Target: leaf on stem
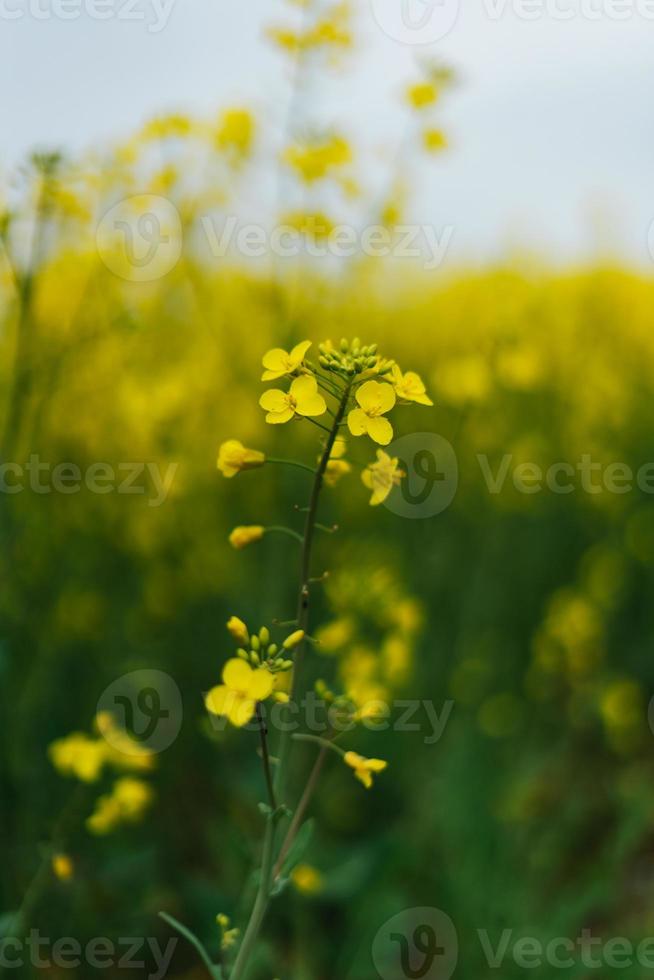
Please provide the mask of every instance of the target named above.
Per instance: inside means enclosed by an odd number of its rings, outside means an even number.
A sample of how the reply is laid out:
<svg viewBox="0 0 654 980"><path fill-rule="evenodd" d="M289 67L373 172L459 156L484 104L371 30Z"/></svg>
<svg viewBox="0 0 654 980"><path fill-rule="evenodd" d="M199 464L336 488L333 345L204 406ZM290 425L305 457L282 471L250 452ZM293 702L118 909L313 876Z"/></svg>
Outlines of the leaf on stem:
<svg viewBox="0 0 654 980"><path fill-rule="evenodd" d="M184 937L196 950L200 956L208 970L212 980L224 980L222 969L219 965L213 963L206 949L198 937L182 924L166 912L159 912L159 917Z"/></svg>

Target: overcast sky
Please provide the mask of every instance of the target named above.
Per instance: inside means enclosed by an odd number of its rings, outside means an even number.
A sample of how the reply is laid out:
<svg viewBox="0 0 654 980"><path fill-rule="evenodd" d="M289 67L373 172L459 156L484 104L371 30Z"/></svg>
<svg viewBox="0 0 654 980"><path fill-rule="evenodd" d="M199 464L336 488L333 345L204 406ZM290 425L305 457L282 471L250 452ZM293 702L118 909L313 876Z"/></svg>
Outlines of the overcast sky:
<svg viewBox="0 0 654 980"><path fill-rule="evenodd" d="M654 1L646 0L463 0L459 11L454 0L354 0L359 50L346 77L323 80L318 98L322 119L343 122L356 141L374 147L400 140L405 126L400 94L422 58L442 58L457 68L462 82L443 107L442 117L453 144L452 152L414 174L415 219L454 229L454 255L476 263L526 245L557 261L611 254L649 268L648 229L654 214L654 129L652 99L654 64ZM82 149L125 136L155 112L174 109L211 114L221 105L248 102L265 114L280 113L288 94L282 59L262 38L265 25L284 20L289 6L282 0L0 0L0 82L4 96L0 113L0 157L7 166L37 144Z"/></svg>

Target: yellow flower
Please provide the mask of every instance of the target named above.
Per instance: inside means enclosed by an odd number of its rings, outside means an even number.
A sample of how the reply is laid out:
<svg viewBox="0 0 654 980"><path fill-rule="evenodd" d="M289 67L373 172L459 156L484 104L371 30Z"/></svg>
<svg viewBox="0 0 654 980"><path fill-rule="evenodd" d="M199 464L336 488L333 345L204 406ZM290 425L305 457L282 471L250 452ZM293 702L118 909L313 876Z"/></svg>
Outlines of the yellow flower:
<svg viewBox="0 0 654 980"><path fill-rule="evenodd" d="M346 140L337 136L332 136L325 141L292 146L286 149L283 160L297 171L302 180L309 183L322 179L329 175L331 170L342 166L351 161L352 155L350 147Z"/></svg>
<svg viewBox="0 0 654 980"><path fill-rule="evenodd" d="M52 857L51 864L54 875L61 881L65 882L70 880L74 873L74 866L70 857L64 853L55 853Z"/></svg>
<svg viewBox="0 0 654 980"><path fill-rule="evenodd" d="M265 381L274 380L293 373L301 367L308 349L312 346L312 342L307 340L296 345L289 353L280 348L275 348L265 353L262 362L265 369L260 380Z"/></svg>
<svg viewBox="0 0 654 980"><path fill-rule="evenodd" d="M241 645L245 647L249 645L249 633L246 624L236 616L231 616L226 625L228 630L234 639Z"/></svg>
<svg viewBox="0 0 654 980"><path fill-rule="evenodd" d="M386 769L388 765L386 761L378 759L368 759L359 755L354 752L350 751L345 753L344 759L345 763L353 769L355 777L363 784L366 789L370 789L373 784L373 773L379 773Z"/></svg>
<svg viewBox="0 0 654 980"><path fill-rule="evenodd" d="M343 475L348 474L351 470L351 466L346 460L342 459L347 450L346 440L341 437L337 437L334 443L324 474L324 482L327 486L334 487Z"/></svg>
<svg viewBox="0 0 654 980"><path fill-rule="evenodd" d="M361 475L362 481L367 488L373 490L370 503L373 507L386 500L394 486L399 486L403 473L399 468L399 462L397 458L392 458L380 448L377 452L377 462L370 463Z"/></svg>
<svg viewBox="0 0 654 980"><path fill-rule="evenodd" d="M249 722L255 713L256 702L265 700L272 692L274 684L273 675L265 668L253 668L243 660L232 658L225 664L222 675L223 684L212 688L205 697L205 704L208 711L213 714L227 717L230 722L237 727L241 727Z"/></svg>
<svg viewBox="0 0 654 980"><path fill-rule="evenodd" d="M430 82L422 82L410 86L407 90L407 100L412 107L416 109L421 109L434 104L437 100L439 95L438 90L434 84Z"/></svg>
<svg viewBox="0 0 654 980"><path fill-rule="evenodd" d="M322 890L323 884L322 874L313 866L305 864L300 864L292 871L291 878L293 883L297 890L304 894L311 895L316 894Z"/></svg>
<svg viewBox="0 0 654 980"><path fill-rule="evenodd" d="M101 835L108 833L124 822L135 822L140 819L147 807L152 803L153 793L149 785L141 780L130 777L125 777L116 781L111 794L100 797L97 802L95 811L86 821L88 829L94 834Z"/></svg>
<svg viewBox="0 0 654 980"><path fill-rule="evenodd" d="M334 225L327 215L320 211L312 212L297 211L286 213L282 218L281 223L295 229L311 241L323 241L329 238L334 229Z"/></svg>
<svg viewBox="0 0 654 980"><path fill-rule="evenodd" d="M232 530L229 536L229 542L235 550L240 550L262 538L265 532L265 527L256 525L254 526L238 526Z"/></svg>
<svg viewBox="0 0 654 980"><path fill-rule="evenodd" d="M403 374L398 366L394 365L392 371L392 381L397 397L404 401L414 402L428 406L433 406L433 401L427 396L425 386L422 380L418 374L410 371Z"/></svg>
<svg viewBox="0 0 654 980"><path fill-rule="evenodd" d="M49 748L49 755L56 769L63 775L72 775L84 782L90 783L97 781L107 760L107 746L105 742L100 740L95 740L83 733L73 733L52 743Z"/></svg>
<svg viewBox="0 0 654 980"><path fill-rule="evenodd" d="M422 135L424 148L428 151L435 153L446 149L448 144L446 136L440 129L427 128Z"/></svg>
<svg viewBox="0 0 654 980"><path fill-rule="evenodd" d="M278 389L270 389L263 393L259 401L260 406L267 412L266 421L270 424L280 424L288 422L297 414L301 416L319 416L325 413L327 407L324 397L319 393L316 379L310 376L302 376L293 381L288 393Z"/></svg>
<svg viewBox="0 0 654 980"><path fill-rule="evenodd" d="M102 711L97 713L95 720L95 727L106 743L104 750L107 763L117 769L122 770L148 771L154 768L156 760L153 752L138 742L116 723L114 716L109 711Z"/></svg>
<svg viewBox="0 0 654 980"><path fill-rule="evenodd" d="M356 391L356 400L360 407L349 412L348 417L348 427L353 436L368 435L376 442L382 445L387 445L393 437L393 429L388 420L382 416L393 408L397 399L392 385L371 380L364 383Z"/></svg>
<svg viewBox="0 0 654 980"><path fill-rule="evenodd" d="M220 118L219 125L216 135L216 143L219 148L231 153L240 158L247 156L252 146L255 130L254 118L249 110L234 108L224 111Z"/></svg>
<svg viewBox="0 0 654 980"><path fill-rule="evenodd" d="M296 646L304 639L305 631L301 629L299 629L290 634L283 642L283 648L287 650L293 649Z"/></svg>
<svg viewBox="0 0 654 980"><path fill-rule="evenodd" d="M264 465L266 457L262 451L245 448L239 440L229 440L221 444L217 461L217 467L227 479L241 471L259 467Z"/></svg>

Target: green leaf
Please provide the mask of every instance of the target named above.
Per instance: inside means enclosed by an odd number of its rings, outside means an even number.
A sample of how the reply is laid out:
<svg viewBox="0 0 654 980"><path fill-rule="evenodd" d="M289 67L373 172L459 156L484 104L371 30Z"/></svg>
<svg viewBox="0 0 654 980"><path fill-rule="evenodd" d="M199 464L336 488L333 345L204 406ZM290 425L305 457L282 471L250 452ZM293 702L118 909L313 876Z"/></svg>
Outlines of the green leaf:
<svg viewBox="0 0 654 980"><path fill-rule="evenodd" d="M315 825L315 821L312 817L304 823L298 832L290 848L281 870L281 877L288 878L293 870L300 861L304 854L308 846L313 835Z"/></svg>
<svg viewBox="0 0 654 980"><path fill-rule="evenodd" d="M174 929L180 933L196 950L205 964L209 973L213 980L224 980L222 969L219 965L213 963L206 949L198 937L182 924L169 914L164 912L159 912L159 917Z"/></svg>

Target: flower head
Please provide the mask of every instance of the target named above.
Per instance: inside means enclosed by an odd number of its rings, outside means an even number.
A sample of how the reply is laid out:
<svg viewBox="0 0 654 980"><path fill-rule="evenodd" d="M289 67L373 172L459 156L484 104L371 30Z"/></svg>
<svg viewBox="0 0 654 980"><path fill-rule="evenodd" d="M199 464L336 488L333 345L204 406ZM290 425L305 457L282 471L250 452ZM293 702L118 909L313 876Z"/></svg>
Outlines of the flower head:
<svg viewBox="0 0 654 980"><path fill-rule="evenodd" d="M325 413L327 407L324 397L319 393L316 379L310 376L304 376L294 379L288 393L278 389L270 389L263 393L259 402L260 406L267 411L266 420L269 424L280 424L290 421L296 414L302 416L319 416Z"/></svg>
<svg viewBox="0 0 654 980"><path fill-rule="evenodd" d="M280 348L273 348L265 354L262 360L264 371L260 380L265 381L275 380L284 376L292 374L302 366L306 353L311 346L312 342L307 340L300 343L293 347L290 353Z"/></svg>
<svg viewBox="0 0 654 980"><path fill-rule="evenodd" d="M378 444L387 445L393 437L393 430L391 424L383 415L394 407L396 400L395 389L389 384L372 380L364 382L357 390L355 397L359 407L350 411L348 415L348 427L353 436L359 436L367 434Z"/></svg>
<svg viewBox="0 0 654 980"><path fill-rule="evenodd" d="M373 492L369 503L373 506L379 505L386 500L394 486L399 485L403 474L397 458L392 458L380 448L377 452L377 462L370 463L361 475L362 481L366 487Z"/></svg>
<svg viewBox="0 0 654 980"><path fill-rule="evenodd" d="M141 780L131 777L124 777L116 781L112 793L99 798L94 812L86 821L88 829L94 834L101 835L108 833L124 822L135 822L139 820L153 799L153 792L150 786Z"/></svg>
<svg viewBox="0 0 654 980"><path fill-rule="evenodd" d="M373 784L373 774L379 773L386 769L388 764L386 761L374 758L368 759L351 751L347 751L344 756L345 763L353 769L355 777L363 784L366 789L370 789Z"/></svg>
<svg viewBox="0 0 654 980"><path fill-rule="evenodd" d="M244 447L240 441L232 439L226 441L221 444L217 461L217 467L226 478L231 478L241 471L259 467L265 464L265 453Z"/></svg>
<svg viewBox="0 0 654 980"><path fill-rule="evenodd" d="M351 465L343 457L347 450L347 445L344 437L337 437L334 443L324 474L324 481L327 486L334 487L343 475L348 474L351 470Z"/></svg>
<svg viewBox="0 0 654 980"><path fill-rule="evenodd" d="M205 697L205 705L210 713L227 717L230 722L237 727L241 727L249 722L254 715L257 701L264 701L273 692L274 678L267 668L253 668L241 659L233 658L225 664L222 674L223 684L212 688Z"/></svg>
<svg viewBox="0 0 654 980"><path fill-rule="evenodd" d="M249 645L250 638L246 624L236 616L231 616L226 625L229 632L236 641L243 646Z"/></svg>
<svg viewBox="0 0 654 980"><path fill-rule="evenodd" d="M407 100L412 107L419 110L434 104L437 100L439 95L437 87L433 82L427 81L411 85L406 92Z"/></svg>
<svg viewBox="0 0 654 980"><path fill-rule="evenodd" d="M50 745L49 752L52 761L56 769L63 775L72 775L84 782L91 783L97 781L101 774L107 760L106 743L102 740L96 740L83 733L73 733L68 736L57 740Z"/></svg>
<svg viewBox="0 0 654 980"><path fill-rule="evenodd" d="M238 551L257 541L260 541L266 532L266 529L259 524L241 525L233 530L229 537L229 544Z"/></svg>
<svg viewBox="0 0 654 980"><path fill-rule="evenodd" d="M74 865L69 855L59 852L52 855L51 863L52 870L55 876L61 881L65 882L70 880L74 873Z"/></svg>
<svg viewBox="0 0 654 980"><path fill-rule="evenodd" d="M428 128L423 131L422 138L424 147L428 152L437 153L446 149L448 145L447 137L442 130L432 128Z"/></svg>
<svg viewBox="0 0 654 980"><path fill-rule="evenodd" d="M392 371L392 383L398 398L403 401L412 402L428 406L433 406L433 401L428 397L424 383L418 374L410 371L403 374L398 366L394 365Z"/></svg>
<svg viewBox="0 0 654 980"><path fill-rule="evenodd" d="M298 891L307 895L313 895L318 893L322 890L323 884L323 879L321 873L313 866L306 864L299 864L293 871L291 875L292 882Z"/></svg>
<svg viewBox="0 0 654 980"><path fill-rule="evenodd" d="M221 115L216 136L216 143L218 148L230 154L234 159L242 159L248 156L251 149L255 133L255 123L252 113L246 109L232 108L227 110Z"/></svg>

